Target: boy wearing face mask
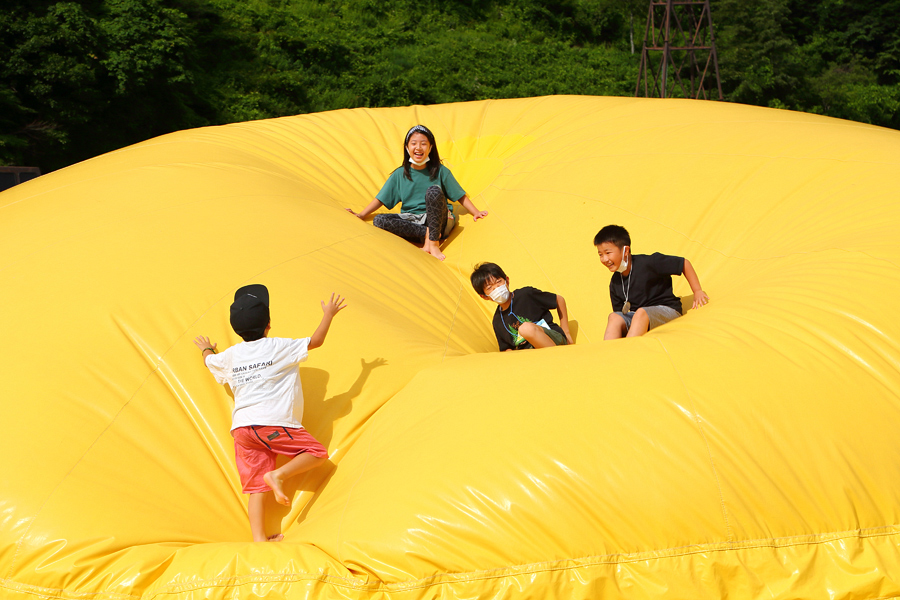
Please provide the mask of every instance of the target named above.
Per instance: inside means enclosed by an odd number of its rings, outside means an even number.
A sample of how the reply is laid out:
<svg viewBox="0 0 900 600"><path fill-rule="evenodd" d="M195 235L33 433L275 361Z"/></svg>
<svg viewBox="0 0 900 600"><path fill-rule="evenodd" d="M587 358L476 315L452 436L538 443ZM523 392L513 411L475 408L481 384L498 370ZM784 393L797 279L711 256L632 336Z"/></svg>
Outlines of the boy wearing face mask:
<svg viewBox="0 0 900 600"><path fill-rule="evenodd" d="M630 234L623 227L616 225L609 225L602 228L594 238L594 244L603 263L613 274L610 283L610 295L613 312L609 315L607 327L604 336L605 340L639 336L682 315L681 301L672 291L672 275L684 275L694 293L693 309L699 308L709 301L708 295L702 290L698 277L691 263L686 258L655 253L651 255L632 255Z"/></svg>
<svg viewBox="0 0 900 600"><path fill-rule="evenodd" d="M470 278L474 289L484 300L491 300L498 304L493 319L493 326L500 351L505 351L549 347L574 343L570 334L565 300L562 296L530 287L525 287L509 292L509 279L500 267L493 263L482 263L477 265ZM559 324L554 323L550 309L556 309L559 317Z"/></svg>

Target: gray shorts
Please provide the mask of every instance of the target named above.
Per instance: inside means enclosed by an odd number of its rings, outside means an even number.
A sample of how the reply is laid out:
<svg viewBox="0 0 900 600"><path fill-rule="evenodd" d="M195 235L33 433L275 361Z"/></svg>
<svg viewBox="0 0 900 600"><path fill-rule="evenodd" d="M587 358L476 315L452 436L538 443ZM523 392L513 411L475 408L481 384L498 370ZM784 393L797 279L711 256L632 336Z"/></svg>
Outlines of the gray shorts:
<svg viewBox="0 0 900 600"><path fill-rule="evenodd" d="M648 331L653 329L677 318L683 316L671 307L660 305L655 306L641 307L647 314L649 318L649 322ZM630 329L631 323L636 311L631 311L627 313L623 313L619 310L614 313L623 317L626 323L626 331Z"/></svg>

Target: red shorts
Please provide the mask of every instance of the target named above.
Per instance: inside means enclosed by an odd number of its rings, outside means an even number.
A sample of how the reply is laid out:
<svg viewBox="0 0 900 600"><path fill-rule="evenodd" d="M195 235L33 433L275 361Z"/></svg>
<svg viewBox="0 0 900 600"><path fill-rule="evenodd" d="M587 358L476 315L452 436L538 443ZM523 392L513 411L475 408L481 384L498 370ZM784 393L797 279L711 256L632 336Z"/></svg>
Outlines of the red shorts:
<svg viewBox="0 0 900 600"><path fill-rule="evenodd" d="M327 449L303 428L290 428L270 426L247 426L237 428L231 431L235 444L235 458L242 485L242 489L245 494L265 492L271 489L263 480L264 474L275 469L277 454L293 457L303 453L308 453L317 457L328 457Z"/></svg>

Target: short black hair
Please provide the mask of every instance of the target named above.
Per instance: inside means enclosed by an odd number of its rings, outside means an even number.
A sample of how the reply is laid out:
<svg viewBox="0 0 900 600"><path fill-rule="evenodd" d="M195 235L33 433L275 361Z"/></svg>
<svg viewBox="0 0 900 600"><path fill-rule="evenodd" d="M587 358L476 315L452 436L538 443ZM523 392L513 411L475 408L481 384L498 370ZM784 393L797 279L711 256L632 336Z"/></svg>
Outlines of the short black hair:
<svg viewBox="0 0 900 600"><path fill-rule="evenodd" d="M477 265L470 277L471 282L475 291L480 295L484 295L484 285L491 279L507 279L507 275L497 264L489 262L484 262Z"/></svg>
<svg viewBox="0 0 900 600"><path fill-rule="evenodd" d="M265 336L265 328L261 331L257 331L242 333L239 334L243 341L248 342L255 341L261 339ZM266 328L269 328L269 323L267 323Z"/></svg>
<svg viewBox="0 0 900 600"><path fill-rule="evenodd" d="M594 245L597 246L604 243L611 243L615 245L620 249L626 246L631 246L631 239L629 234L624 227L617 225L607 225L600 230L594 237Z"/></svg>

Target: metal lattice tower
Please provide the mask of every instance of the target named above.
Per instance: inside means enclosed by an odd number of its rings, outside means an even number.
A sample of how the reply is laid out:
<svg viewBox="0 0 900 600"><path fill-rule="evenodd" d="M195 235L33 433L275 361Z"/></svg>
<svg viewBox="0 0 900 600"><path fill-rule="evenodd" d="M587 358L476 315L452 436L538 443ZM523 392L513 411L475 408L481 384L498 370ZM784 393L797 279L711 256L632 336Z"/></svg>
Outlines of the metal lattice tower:
<svg viewBox="0 0 900 600"><path fill-rule="evenodd" d="M712 99L723 100L709 0L651 0L643 45L639 76L634 96L669 98L674 97Z"/></svg>

